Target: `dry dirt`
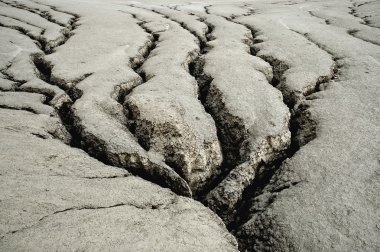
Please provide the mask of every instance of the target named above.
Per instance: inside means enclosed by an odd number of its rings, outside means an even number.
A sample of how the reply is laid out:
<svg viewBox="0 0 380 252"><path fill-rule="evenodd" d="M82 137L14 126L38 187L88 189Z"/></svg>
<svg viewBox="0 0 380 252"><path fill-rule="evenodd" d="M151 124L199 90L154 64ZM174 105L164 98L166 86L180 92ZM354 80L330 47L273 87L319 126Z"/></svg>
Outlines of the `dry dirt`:
<svg viewBox="0 0 380 252"><path fill-rule="evenodd" d="M230 0L195 2L180 0L92 0L0 0L0 251L380 251L380 213L380 1L346 0L254 0L236 1Z"/></svg>

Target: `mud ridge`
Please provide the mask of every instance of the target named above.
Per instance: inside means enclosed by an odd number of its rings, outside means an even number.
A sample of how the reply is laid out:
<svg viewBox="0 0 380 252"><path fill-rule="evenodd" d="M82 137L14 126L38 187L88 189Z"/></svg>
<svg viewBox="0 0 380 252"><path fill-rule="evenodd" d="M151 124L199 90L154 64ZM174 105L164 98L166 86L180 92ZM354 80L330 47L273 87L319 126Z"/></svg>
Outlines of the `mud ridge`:
<svg viewBox="0 0 380 252"><path fill-rule="evenodd" d="M139 50L143 52L142 53L140 57L136 57L132 59L131 60L131 66L134 71L140 76L143 81L143 82L147 82L148 80L145 72L143 71L142 66L151 53L156 47L158 43L160 35L149 30L145 25L148 22L139 19L136 15L133 14L132 17L139 21L137 23L149 36L150 42L142 48Z"/></svg>
<svg viewBox="0 0 380 252"><path fill-rule="evenodd" d="M166 16L163 17L179 24L184 29L190 32L198 41L199 49L199 53L194 59L190 61L188 66L189 72L196 80L198 85L198 98L207 113L212 117L217 129L217 135L222 148L223 162L219 168L219 174L215 175L205 189L193 196L198 200L202 202L202 201L210 191L218 185L227 175L230 171L232 166L234 167L243 162L240 157L239 151L244 139L236 139L229 133L225 133L230 130L225 128L225 123L215 113L213 109L207 100L209 93L211 83L213 80L212 76L207 75L204 71L204 67L205 61L204 57L211 48L207 43L215 39L213 35L214 26L207 22L206 22L205 18L198 18L198 21L202 22L208 27L203 38L199 36L184 23ZM164 15L158 11L153 11L157 14ZM219 109L223 111L223 108ZM239 158L232 158L237 157Z"/></svg>
<svg viewBox="0 0 380 252"><path fill-rule="evenodd" d="M292 97L287 97L289 94L280 90L283 94L285 104L289 107L291 114L289 129L291 133L291 143L284 156L276 160L272 163L266 166L261 168L262 170L249 187L245 191L237 209L236 214L234 217L235 221L228 227L232 233L236 233L238 227L245 223L249 218L250 213L249 210L252 206L252 203L256 197L263 193L264 188L268 185L275 174L282 166L285 161L293 157L300 148L316 138L316 133L318 124L308 109L308 104L301 102L307 99L313 94L323 90L328 83L338 78L339 65L335 64L334 68L331 71L331 77L321 76L315 85L315 89L304 96L304 98L294 103ZM276 79L272 83L275 87L284 80L282 76L283 74L289 67L282 62L274 58L260 57L271 65L275 74L276 71ZM303 181L299 181L282 188L277 188L268 203L271 204L279 192L301 183ZM242 24L250 30L254 39L253 44L261 42L259 41L255 41L255 35L257 32L250 26ZM323 50L323 47L312 41L310 41ZM337 62L338 59L329 53L335 62ZM252 55L256 56L257 51L252 50ZM244 243L244 241L239 241L239 244Z"/></svg>
<svg viewBox="0 0 380 252"><path fill-rule="evenodd" d="M65 24L63 24L54 19L51 14L47 11L43 11L38 9L32 8L24 4L13 2L15 3L6 2L2 0L0 0L0 2L1 2L10 6L28 11L37 15L52 23L54 23L62 27L65 27ZM38 2L37 4L39 4Z"/></svg>

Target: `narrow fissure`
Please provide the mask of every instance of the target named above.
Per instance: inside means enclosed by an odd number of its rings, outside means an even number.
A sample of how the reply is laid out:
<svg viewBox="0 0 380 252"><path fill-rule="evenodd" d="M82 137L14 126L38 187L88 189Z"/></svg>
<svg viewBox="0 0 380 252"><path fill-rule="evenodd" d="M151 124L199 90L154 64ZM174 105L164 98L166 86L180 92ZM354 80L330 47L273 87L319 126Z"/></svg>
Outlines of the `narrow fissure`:
<svg viewBox="0 0 380 252"><path fill-rule="evenodd" d="M158 43L159 39L159 34L153 32L144 25L148 22L139 19L136 14L132 14L132 17L138 21L137 24L147 33L149 38L149 42L142 49L141 56L135 57L130 60L131 64L131 68L139 75L141 79L141 83L139 85L146 83L148 80L147 74L145 72L142 67L144 63L148 58L151 53L156 47ZM133 111L129 105L125 100L126 96L133 91L133 88L128 90L122 90L119 95L118 101L124 108L126 112L127 122L127 126L130 132L135 135L137 140L140 145L144 150L149 151L150 147L149 143L140 137L136 137L136 118Z"/></svg>

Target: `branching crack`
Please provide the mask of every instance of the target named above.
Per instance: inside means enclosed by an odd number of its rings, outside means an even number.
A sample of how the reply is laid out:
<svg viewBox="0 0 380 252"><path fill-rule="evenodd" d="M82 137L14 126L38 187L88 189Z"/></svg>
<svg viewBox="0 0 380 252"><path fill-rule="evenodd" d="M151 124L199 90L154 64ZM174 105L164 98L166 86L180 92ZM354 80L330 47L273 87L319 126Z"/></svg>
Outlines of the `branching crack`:
<svg viewBox="0 0 380 252"><path fill-rule="evenodd" d="M47 215L39 219L39 222L43 221L45 219L57 214L63 213L71 211L91 210L109 209L112 208L124 206L128 205L124 203L119 203L117 204L116 204L108 206L89 206L77 207L73 207L57 211L56 211L49 215Z"/></svg>

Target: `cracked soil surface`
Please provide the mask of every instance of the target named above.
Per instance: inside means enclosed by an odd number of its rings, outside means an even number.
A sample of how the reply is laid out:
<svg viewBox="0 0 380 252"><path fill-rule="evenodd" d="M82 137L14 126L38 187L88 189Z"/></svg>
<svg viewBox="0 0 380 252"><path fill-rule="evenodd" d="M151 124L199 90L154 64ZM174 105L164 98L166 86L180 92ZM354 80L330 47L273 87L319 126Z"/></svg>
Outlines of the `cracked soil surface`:
<svg viewBox="0 0 380 252"><path fill-rule="evenodd" d="M195 2L180 0L118 0L0 0L0 251L380 251L380 46L380 1L348 0L230 0Z"/></svg>

